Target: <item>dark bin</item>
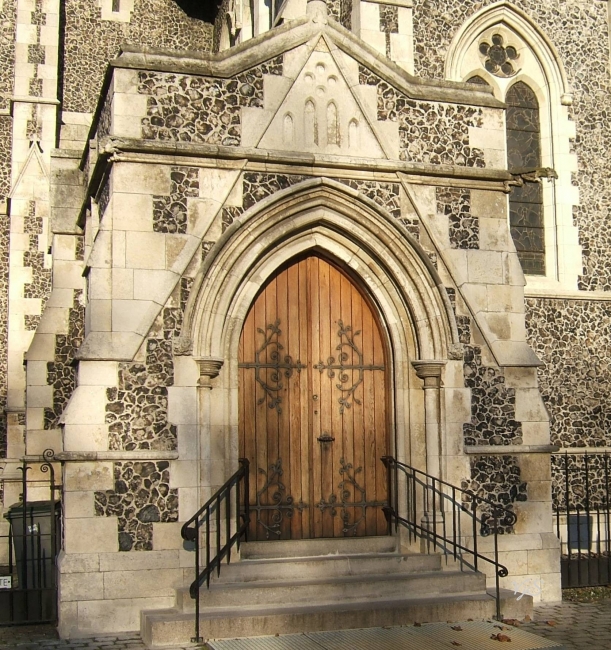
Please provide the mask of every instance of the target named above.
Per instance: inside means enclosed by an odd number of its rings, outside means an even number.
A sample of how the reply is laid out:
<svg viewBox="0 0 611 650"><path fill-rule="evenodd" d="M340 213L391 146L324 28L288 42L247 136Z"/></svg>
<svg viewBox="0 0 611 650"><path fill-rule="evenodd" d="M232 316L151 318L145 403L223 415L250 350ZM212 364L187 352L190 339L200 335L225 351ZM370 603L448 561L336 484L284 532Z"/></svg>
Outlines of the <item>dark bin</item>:
<svg viewBox="0 0 611 650"><path fill-rule="evenodd" d="M51 501L33 501L26 504L25 511L25 541L24 537L24 510L22 502L12 505L4 516L10 522L19 589L44 588L51 588L55 587L56 578L55 573L56 557L60 549L61 531L61 505L59 501L55 501L54 505L55 529L55 543L52 537Z"/></svg>

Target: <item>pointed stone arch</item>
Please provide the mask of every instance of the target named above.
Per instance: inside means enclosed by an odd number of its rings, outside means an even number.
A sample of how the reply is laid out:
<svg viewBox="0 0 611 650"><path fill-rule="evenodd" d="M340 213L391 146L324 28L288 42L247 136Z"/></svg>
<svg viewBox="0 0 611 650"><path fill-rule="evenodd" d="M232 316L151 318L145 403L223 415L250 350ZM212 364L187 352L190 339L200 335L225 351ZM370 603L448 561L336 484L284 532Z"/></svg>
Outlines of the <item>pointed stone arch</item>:
<svg viewBox="0 0 611 650"><path fill-rule="evenodd" d="M459 342L454 314L441 280L425 251L400 223L371 200L343 184L327 179L312 179L277 193L254 206L231 225L210 252L195 282L187 308L184 334L193 340L195 357L227 357L229 332L242 320L257 291L276 268L298 254L317 249L336 259L352 270L361 280L377 303L386 322L414 327L414 346L411 352L416 359L445 359Z"/></svg>
<svg viewBox="0 0 611 650"><path fill-rule="evenodd" d="M232 223L208 254L194 283L186 309L182 335L193 341L193 356L200 368L199 437L202 489L219 486L236 465L238 456L239 386L238 352L241 332L250 308L259 292L282 265L297 257L310 254L321 255L345 269L359 284L374 306L389 347L389 412L390 450L400 460L409 460L417 466L428 467L429 432L445 430L442 411L437 408L435 428L426 420L421 364L435 366L439 372L448 359L457 359L461 348L454 313L442 281L427 254L398 221L372 201L342 183L327 179L312 179L293 186L264 199ZM434 451L434 457L439 465L439 451Z"/></svg>
<svg viewBox="0 0 611 650"><path fill-rule="evenodd" d="M565 104L570 104L572 97L567 75L560 56L555 46L547 36L526 13L507 0L503 0L481 9L468 19L456 33L449 46L445 69L445 78L451 80L462 81L461 64L469 47L482 32L496 25L503 24L520 35L529 45L540 64L548 81L550 94Z"/></svg>

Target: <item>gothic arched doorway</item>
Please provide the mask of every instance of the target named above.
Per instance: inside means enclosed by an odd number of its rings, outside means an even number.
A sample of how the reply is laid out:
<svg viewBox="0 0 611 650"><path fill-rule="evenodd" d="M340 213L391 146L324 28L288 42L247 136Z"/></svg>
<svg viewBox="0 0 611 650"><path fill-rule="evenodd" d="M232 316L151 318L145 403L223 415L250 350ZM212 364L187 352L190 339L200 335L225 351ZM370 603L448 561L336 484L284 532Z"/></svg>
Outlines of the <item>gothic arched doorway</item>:
<svg viewBox="0 0 611 650"><path fill-rule="evenodd" d="M386 497L386 472L380 458L389 452L387 406L387 352L380 326L369 300L345 273L324 258L312 254L283 266L263 287L249 310L239 343L239 453L251 461L250 499L252 509L250 539L293 539L387 534L387 526L382 510Z"/></svg>

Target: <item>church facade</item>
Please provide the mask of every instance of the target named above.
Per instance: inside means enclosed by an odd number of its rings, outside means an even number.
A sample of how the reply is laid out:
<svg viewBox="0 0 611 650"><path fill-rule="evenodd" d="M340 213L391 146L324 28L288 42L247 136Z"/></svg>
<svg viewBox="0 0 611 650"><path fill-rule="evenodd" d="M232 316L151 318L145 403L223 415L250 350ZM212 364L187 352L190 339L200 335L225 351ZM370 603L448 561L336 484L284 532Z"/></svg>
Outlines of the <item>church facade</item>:
<svg viewBox="0 0 611 650"><path fill-rule="evenodd" d="M59 628L63 637L138 629L141 611L173 608L176 589L190 583L193 562L179 529L247 457L251 464L252 540L385 536L386 455L513 510L517 521L502 532L499 560L510 570L501 586L546 601L560 600L560 544L552 520L552 491L564 489L552 470L554 454L565 449L577 468L585 451L602 455L611 445L609 429L611 308L610 126L609 6L600 0L466 2L459 0L225 0L206 14L170 0L2 0L0 94L1 351L0 510L20 501L19 460L40 458L51 448L62 484L62 547L59 559ZM339 508L348 485L352 508Z"/></svg>

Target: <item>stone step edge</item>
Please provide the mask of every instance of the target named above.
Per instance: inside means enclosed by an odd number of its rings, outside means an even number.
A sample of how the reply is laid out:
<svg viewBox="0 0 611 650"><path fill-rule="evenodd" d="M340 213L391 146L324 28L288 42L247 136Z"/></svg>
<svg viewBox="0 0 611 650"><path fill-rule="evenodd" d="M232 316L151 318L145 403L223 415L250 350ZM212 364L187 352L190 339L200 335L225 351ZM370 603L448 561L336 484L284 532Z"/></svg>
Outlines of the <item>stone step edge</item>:
<svg viewBox="0 0 611 650"><path fill-rule="evenodd" d="M315 614L321 612L330 612L357 611L365 608L368 612L380 609L389 609L403 606L407 607L415 605L419 607L439 604L473 602L494 602L494 597L485 592L458 592L447 595L440 594L425 596L386 598L374 601L370 599L361 599L346 601L318 601L314 604L311 603L262 605L244 605L238 609L234 606L228 607L210 607L200 612L200 620L211 620L219 618L245 618L286 614ZM193 613L187 613L174 608L162 610L145 610L141 612L143 623L161 623L185 620L193 620Z"/></svg>
<svg viewBox="0 0 611 650"><path fill-rule="evenodd" d="M452 571L433 571L372 574L355 574L317 578L288 580L255 580L239 582L211 582L209 591L216 591L246 589L308 586L313 585L329 585L365 582L377 583L381 582L410 581L429 578L440 580L444 582L458 576L475 576L469 579L485 580L485 573L470 571L450 570ZM186 591L190 587L180 587L176 591ZM201 587L202 592L208 591L207 587Z"/></svg>
<svg viewBox="0 0 611 650"><path fill-rule="evenodd" d="M401 558L412 559L431 558L445 558L445 554L400 553L396 551L390 551L388 552L356 553L332 553L321 555L312 555L290 556L262 558L241 558L231 564L237 566L241 564L248 565L280 564L294 562L303 563L321 561L346 560L386 559Z"/></svg>

